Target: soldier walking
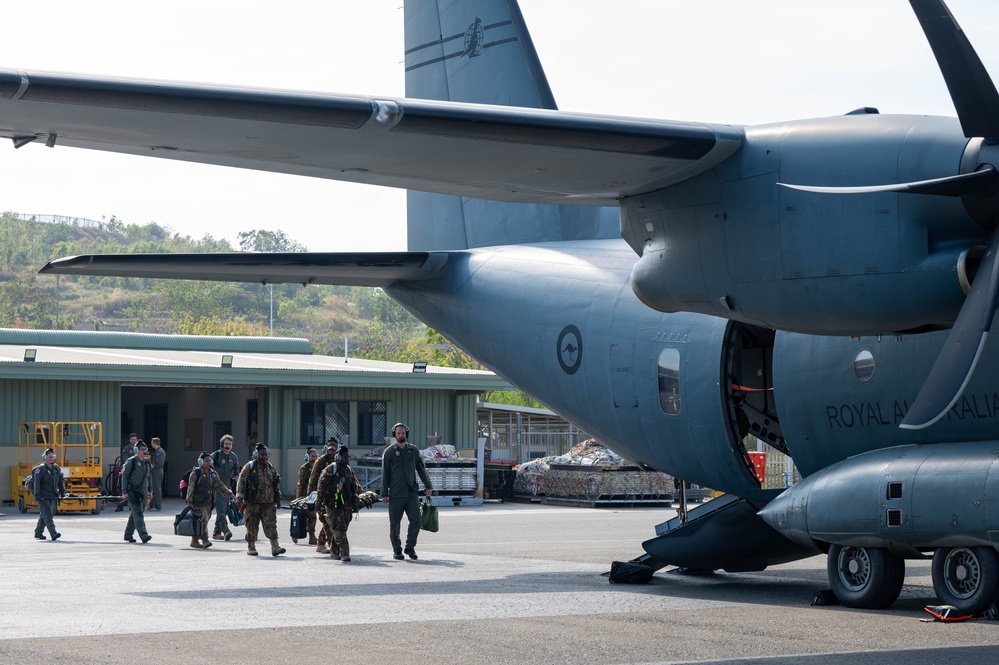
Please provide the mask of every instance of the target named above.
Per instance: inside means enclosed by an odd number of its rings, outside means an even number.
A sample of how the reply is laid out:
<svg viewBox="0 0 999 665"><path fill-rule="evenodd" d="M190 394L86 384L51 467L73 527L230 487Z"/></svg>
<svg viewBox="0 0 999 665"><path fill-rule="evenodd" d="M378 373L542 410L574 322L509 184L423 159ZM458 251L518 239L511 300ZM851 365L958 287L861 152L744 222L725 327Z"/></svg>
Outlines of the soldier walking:
<svg viewBox="0 0 999 665"><path fill-rule="evenodd" d="M309 493L308 488L310 478L313 467L318 458L318 451L314 448L310 447L307 451L307 457L306 462L299 468L298 480L296 488L296 499L307 497ZM318 541L315 533L317 517L317 510L312 510L307 512L307 529L310 545L317 545ZM298 542L293 537L293 542Z"/></svg>
<svg viewBox="0 0 999 665"><path fill-rule="evenodd" d="M235 498L229 487L223 482L213 468L211 454L207 452L202 452L198 459L198 465L189 473L188 480L187 493L185 499L188 506L202 515L202 534L192 537L190 546L193 548L206 549L213 546L208 537L208 526L214 501L214 494L219 491L229 499Z"/></svg>
<svg viewBox="0 0 999 665"><path fill-rule="evenodd" d="M159 437L152 437L151 442L152 450L150 456L152 475L152 498L149 505L150 511L162 511L162 506L163 485L166 457L166 451L161 447L161 443Z"/></svg>
<svg viewBox="0 0 999 665"><path fill-rule="evenodd" d="M333 464L326 467L319 478L317 494L317 505L321 504L325 507L326 517L332 533L331 558L345 562L350 562L349 543L347 539L347 530L355 511L356 500L362 489L353 471L349 466L349 452L346 445L341 445L336 452Z"/></svg>
<svg viewBox="0 0 999 665"><path fill-rule="evenodd" d="M270 540L272 556L277 556L287 551L279 545L276 521L276 509L280 502L280 477L273 465L269 463L269 451L263 443L258 443L255 448L256 456L242 468L238 480L236 498L237 506L245 510L246 540L248 544L247 554L253 556L259 555L254 545L258 534L258 526L262 524L265 536Z"/></svg>
<svg viewBox="0 0 999 665"><path fill-rule="evenodd" d="M130 513L124 533L124 540L131 543L135 543L134 533L138 531L142 543L147 543L151 538L146 528L143 514L146 502L152 495L151 486L152 480L151 463L146 457L147 447L145 443L139 440L136 447L137 452L123 464L122 477L122 499L127 501Z"/></svg>
<svg viewBox="0 0 999 665"><path fill-rule="evenodd" d="M232 452L234 438L229 433L220 438L220 448L211 455L213 466L221 481L231 488L233 481L237 476L240 467L237 455ZM219 540L231 540L232 534L227 519L227 513L229 506L229 497L217 490L214 497L216 516L212 539Z"/></svg>
<svg viewBox="0 0 999 665"><path fill-rule="evenodd" d="M53 448L47 448L43 454L43 462L32 469L32 491L38 504L40 514L35 528L34 537L40 540L45 540L44 529L47 528L53 541L57 540L62 535L56 531L53 517L57 509L59 499L65 495L64 481L60 467L55 464L55 453Z"/></svg>
<svg viewBox="0 0 999 665"><path fill-rule="evenodd" d="M317 459L312 468L306 495L318 489L319 478L323 470L333 462L338 446L338 440L335 436L331 436L323 450L323 455ZM326 544L333 544L332 532L325 514L317 501L318 519L322 525L318 538L316 551L328 555L330 551Z"/></svg>

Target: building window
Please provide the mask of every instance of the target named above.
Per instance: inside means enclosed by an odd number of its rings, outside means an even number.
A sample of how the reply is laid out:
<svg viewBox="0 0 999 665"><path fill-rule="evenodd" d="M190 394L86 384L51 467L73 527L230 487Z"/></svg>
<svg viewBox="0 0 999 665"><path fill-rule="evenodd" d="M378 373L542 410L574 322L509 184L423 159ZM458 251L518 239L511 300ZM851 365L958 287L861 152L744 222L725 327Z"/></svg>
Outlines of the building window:
<svg viewBox="0 0 999 665"><path fill-rule="evenodd" d="M681 408L680 381L680 359L679 350L675 348L667 348L662 351L659 357L658 368L658 385L661 408L667 415L675 415L679 413Z"/></svg>
<svg viewBox="0 0 999 665"><path fill-rule="evenodd" d="M331 436L336 436L341 442L345 442L350 429L349 416L349 402L325 401L301 401L301 431L299 445L321 448Z"/></svg>
<svg viewBox="0 0 999 665"><path fill-rule="evenodd" d="M369 446L379 446L383 445L387 430L387 402L363 402L359 401L357 405L358 419L358 445Z"/></svg>

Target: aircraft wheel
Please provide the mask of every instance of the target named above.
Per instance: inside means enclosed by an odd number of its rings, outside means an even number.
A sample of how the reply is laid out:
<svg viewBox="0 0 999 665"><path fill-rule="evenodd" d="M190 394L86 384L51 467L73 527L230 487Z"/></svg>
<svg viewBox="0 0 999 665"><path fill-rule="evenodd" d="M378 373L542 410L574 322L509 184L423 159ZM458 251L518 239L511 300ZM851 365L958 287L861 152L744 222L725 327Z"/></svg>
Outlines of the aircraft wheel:
<svg viewBox="0 0 999 665"><path fill-rule="evenodd" d="M894 556L884 548L832 545L829 551L827 562L827 573L834 594L844 606L855 608L872 609L883 609L889 607L897 598L900 593L904 578L905 567L903 559Z"/></svg>
<svg viewBox="0 0 999 665"><path fill-rule="evenodd" d="M999 596L999 561L995 550L990 547L957 547L955 548L941 548L935 551L932 563L932 580L937 597L942 604L949 604L968 614L978 615L985 611Z"/></svg>
<svg viewBox="0 0 999 665"><path fill-rule="evenodd" d="M18 500L18 511L21 513L26 513L27 511L23 497L19 497Z"/></svg>

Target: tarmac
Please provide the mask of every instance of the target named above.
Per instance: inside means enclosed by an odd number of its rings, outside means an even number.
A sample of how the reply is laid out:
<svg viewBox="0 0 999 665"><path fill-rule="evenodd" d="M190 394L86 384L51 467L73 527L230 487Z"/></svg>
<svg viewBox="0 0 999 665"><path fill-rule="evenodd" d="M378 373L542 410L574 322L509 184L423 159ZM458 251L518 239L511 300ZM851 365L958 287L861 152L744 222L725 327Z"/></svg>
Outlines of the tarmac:
<svg viewBox="0 0 999 665"><path fill-rule="evenodd" d="M611 585L605 575L613 560L628 560L642 554L641 542L654 536L654 525L676 515L666 508L587 508L504 503L440 508L441 531L420 533L418 560L394 561L388 542L387 510L381 505L362 511L349 529L352 562L339 562L289 538L289 510L279 510L279 533L288 553L274 558L262 546L260 557L247 557L242 527L234 528L235 538L204 551L189 548L189 539L173 536L173 516L183 507L178 499L169 499L161 512L146 513L152 541L144 545L123 542L126 513L56 516L59 541L37 541L32 535L37 513L4 506L0 524L0 663L361 663L491 663L630 664L711 662L718 663L995 663L999 658L999 622L982 620L955 623L923 622L925 605L935 604L928 561L909 561L902 597L887 611L865 611L810 605L816 592L827 587L824 558L820 556L754 573L687 576L660 570L647 585Z"/></svg>

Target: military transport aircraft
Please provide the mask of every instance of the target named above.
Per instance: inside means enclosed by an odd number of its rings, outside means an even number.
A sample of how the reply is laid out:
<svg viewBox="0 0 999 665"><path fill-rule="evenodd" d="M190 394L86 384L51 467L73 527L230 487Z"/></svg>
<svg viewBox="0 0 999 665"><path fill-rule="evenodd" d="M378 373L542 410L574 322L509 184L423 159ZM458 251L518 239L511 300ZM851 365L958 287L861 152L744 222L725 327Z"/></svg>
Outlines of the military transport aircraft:
<svg viewBox="0 0 999 665"><path fill-rule="evenodd" d="M999 348L985 343L996 305L998 93L954 18L939 0L910 0L951 91L959 118L881 115L869 107L842 116L749 127L575 114L558 111L519 10L513 0L406 0L406 100L121 80L0 70L0 134L18 146L39 142L408 188L410 252L382 254L97 255L54 260L42 272L242 281L376 285L496 372L633 460L727 493L679 522L661 524L641 559L650 565L746 571L827 551L830 584L844 605L886 608L901 592L905 559L933 558L933 584L940 601L980 613L999 597L999 441L999 385L991 372L974 372L975 365L996 366ZM750 433L791 455L806 480L784 493L760 489L742 441Z"/></svg>

